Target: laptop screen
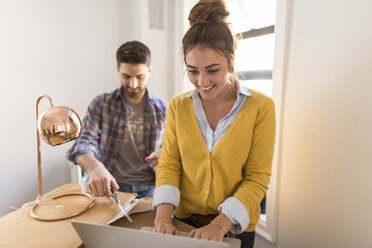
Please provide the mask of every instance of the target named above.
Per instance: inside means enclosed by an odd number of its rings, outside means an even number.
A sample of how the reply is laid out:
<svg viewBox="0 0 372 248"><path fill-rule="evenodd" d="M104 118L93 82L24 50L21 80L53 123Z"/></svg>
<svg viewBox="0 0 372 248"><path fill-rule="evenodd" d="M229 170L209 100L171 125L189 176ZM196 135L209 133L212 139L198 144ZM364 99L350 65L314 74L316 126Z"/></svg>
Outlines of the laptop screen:
<svg viewBox="0 0 372 248"><path fill-rule="evenodd" d="M236 239L230 239L234 241L232 246L227 243L194 239L187 237L154 233L144 230L140 230L104 225L100 225L75 221L71 222L84 244L84 247L89 248L93 248L110 247L114 248L118 247L155 248L173 247L180 248L225 248L232 247L230 248L240 247L240 240ZM148 227L144 229L148 229Z"/></svg>

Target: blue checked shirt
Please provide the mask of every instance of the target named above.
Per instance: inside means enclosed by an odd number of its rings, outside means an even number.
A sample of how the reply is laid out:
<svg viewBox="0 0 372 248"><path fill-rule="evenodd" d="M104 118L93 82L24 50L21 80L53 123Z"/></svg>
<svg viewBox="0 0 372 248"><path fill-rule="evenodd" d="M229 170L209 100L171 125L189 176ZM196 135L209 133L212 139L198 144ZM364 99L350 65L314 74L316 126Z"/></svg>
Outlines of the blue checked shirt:
<svg viewBox="0 0 372 248"><path fill-rule="evenodd" d="M127 120L127 114L123 99L122 88L118 88L112 92L103 94L95 97L89 106L85 117L82 124L82 131L80 137L75 142L71 149L66 152L66 158L72 162L76 163L76 159L83 154L91 154L105 165L107 169L111 172L116 163L122 143L124 140L125 128ZM146 89L147 103L144 112L144 135L146 154L150 155L153 152L160 149L164 133L166 115L166 111L168 103L153 95Z"/></svg>

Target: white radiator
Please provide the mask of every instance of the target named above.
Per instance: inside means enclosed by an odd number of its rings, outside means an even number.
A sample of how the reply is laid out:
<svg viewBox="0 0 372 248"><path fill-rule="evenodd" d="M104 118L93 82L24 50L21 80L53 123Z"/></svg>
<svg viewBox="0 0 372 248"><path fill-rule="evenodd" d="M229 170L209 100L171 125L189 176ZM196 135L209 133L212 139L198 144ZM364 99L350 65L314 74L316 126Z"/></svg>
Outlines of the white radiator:
<svg viewBox="0 0 372 248"><path fill-rule="evenodd" d="M74 164L70 162L69 163L70 175L70 179L71 183L77 184L81 184L83 175L83 171L80 166Z"/></svg>

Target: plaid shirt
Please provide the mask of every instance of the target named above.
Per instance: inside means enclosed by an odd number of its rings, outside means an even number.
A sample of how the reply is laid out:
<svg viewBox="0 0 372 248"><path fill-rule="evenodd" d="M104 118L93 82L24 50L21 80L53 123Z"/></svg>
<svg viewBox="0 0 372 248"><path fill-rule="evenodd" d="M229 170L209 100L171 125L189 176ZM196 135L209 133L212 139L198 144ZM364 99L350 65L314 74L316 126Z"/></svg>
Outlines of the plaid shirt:
<svg viewBox="0 0 372 248"><path fill-rule="evenodd" d="M125 131L125 127L127 120L127 112L123 101L122 88L118 88L112 92L103 94L95 97L89 106L85 117L82 124L82 131L80 137L75 142L71 149L66 152L66 158L72 162L76 163L76 159L83 154L91 154L103 163L110 172L116 164L117 159L124 140ZM147 103L144 112L144 135L146 154L150 155L153 152L160 149L163 137L165 124L167 103L151 94L147 89L146 91L148 105Z"/></svg>

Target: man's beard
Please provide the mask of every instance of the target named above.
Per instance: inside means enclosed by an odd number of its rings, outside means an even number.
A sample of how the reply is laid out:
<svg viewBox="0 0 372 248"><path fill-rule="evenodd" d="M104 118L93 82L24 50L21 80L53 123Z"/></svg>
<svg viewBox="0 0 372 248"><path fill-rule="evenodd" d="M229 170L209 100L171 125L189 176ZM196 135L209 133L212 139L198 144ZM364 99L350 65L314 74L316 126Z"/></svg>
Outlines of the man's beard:
<svg viewBox="0 0 372 248"><path fill-rule="evenodd" d="M145 89L141 89L137 88L133 91L130 87L126 86L127 87L124 87L125 96L126 95L130 98L141 98L139 97L143 96L143 91L144 93Z"/></svg>

